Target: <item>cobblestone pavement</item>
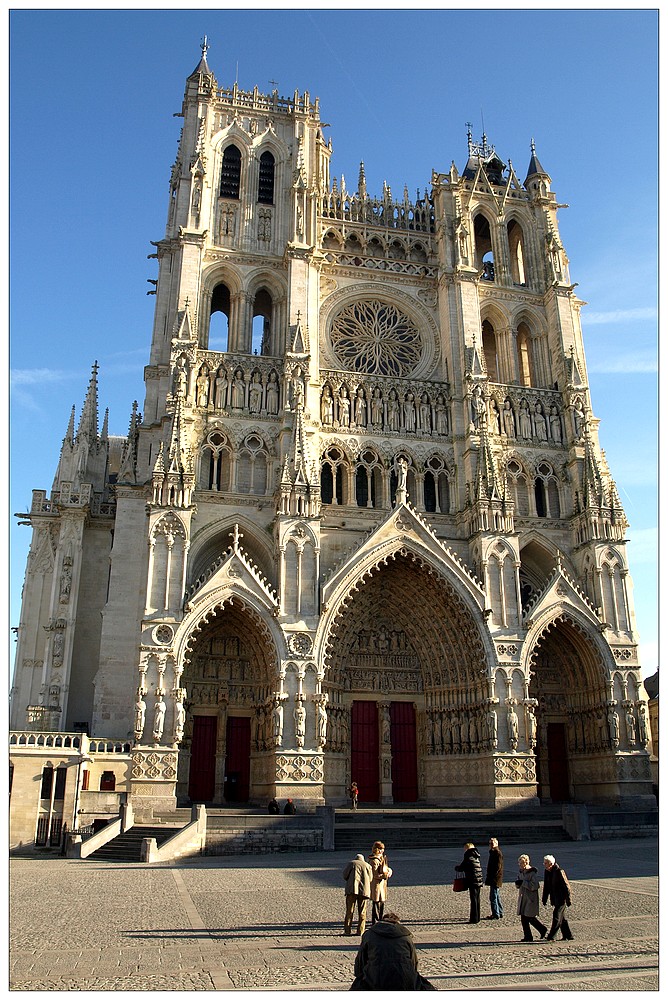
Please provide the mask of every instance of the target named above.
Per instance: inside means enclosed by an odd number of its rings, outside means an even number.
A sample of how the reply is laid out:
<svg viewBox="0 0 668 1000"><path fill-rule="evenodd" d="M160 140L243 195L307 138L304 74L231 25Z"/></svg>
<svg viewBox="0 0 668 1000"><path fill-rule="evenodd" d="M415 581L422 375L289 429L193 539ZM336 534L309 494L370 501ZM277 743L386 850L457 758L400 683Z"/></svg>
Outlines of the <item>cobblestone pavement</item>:
<svg viewBox="0 0 668 1000"><path fill-rule="evenodd" d="M340 872L353 853L326 852L244 857L197 858L160 866L15 858L10 863L10 989L21 991L203 991L348 991L359 939L342 937L343 884ZM388 906L411 928L417 945L420 970L442 991L552 988L561 991L658 991L658 843L652 838L552 845L532 844L529 852L540 871L544 853L554 853L569 875L574 900L569 915L576 940L522 944L514 885L506 884L502 890L505 919L468 925L468 895L451 892L453 868L464 853L451 848L392 852ZM505 849L506 878L512 880L520 847ZM487 889L482 891L483 914L487 913ZM546 922L551 910L542 907L541 916ZM484 865L488 850L480 847Z"/></svg>

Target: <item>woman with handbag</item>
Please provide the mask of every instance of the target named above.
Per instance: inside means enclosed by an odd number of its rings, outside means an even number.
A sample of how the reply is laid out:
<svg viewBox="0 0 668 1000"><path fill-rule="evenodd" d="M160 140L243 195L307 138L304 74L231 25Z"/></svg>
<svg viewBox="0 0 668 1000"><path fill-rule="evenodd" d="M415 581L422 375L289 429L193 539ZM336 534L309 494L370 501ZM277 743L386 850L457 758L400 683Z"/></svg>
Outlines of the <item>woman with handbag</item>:
<svg viewBox="0 0 668 1000"><path fill-rule="evenodd" d="M372 847L372 851L368 859L372 869L371 897L372 905L372 925L383 918L384 908L387 897L387 881L392 874L392 869L388 866L384 843L376 840Z"/></svg>
<svg viewBox="0 0 668 1000"><path fill-rule="evenodd" d="M538 930L542 940L547 935L548 929L540 920L538 916L540 907L539 898L540 881L537 869L531 865L529 855L523 854L518 858L519 871L515 881L515 884L519 890L517 912L520 917L523 930L523 942L533 941L531 926Z"/></svg>
<svg viewBox="0 0 668 1000"><path fill-rule="evenodd" d="M465 853L461 864L455 866L455 870L464 874L470 898L470 908L469 923L480 923L480 890L483 883L483 878L480 860L480 855L473 843L466 843L465 848Z"/></svg>

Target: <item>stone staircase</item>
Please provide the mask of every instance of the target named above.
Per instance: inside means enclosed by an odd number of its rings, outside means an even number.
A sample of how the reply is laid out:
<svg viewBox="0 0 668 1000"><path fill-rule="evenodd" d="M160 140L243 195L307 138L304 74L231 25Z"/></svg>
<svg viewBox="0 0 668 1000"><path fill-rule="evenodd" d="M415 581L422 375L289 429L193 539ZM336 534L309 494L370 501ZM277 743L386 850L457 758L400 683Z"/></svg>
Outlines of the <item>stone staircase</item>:
<svg viewBox="0 0 668 1000"><path fill-rule="evenodd" d="M335 849L366 852L377 838L384 842L387 850L453 847L461 848L464 843L486 844L491 836L496 836L502 845L538 842L563 842L571 839L563 828L561 806L545 806L538 809L507 814L478 809L413 808L387 807L348 809L337 809L335 817Z"/></svg>
<svg viewBox="0 0 668 1000"><path fill-rule="evenodd" d="M164 825L152 826L135 825L89 855L87 860L110 862L141 862L141 845L144 838L155 838L159 846L186 823L175 824L172 816L171 826ZM188 811L188 822L190 817L190 811Z"/></svg>

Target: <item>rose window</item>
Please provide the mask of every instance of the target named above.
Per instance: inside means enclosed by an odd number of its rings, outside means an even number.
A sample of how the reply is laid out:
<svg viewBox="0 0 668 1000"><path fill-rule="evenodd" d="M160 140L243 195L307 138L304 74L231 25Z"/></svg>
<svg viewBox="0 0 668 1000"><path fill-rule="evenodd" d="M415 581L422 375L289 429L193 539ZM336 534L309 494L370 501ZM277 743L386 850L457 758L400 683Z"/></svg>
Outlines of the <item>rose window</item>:
<svg viewBox="0 0 668 1000"><path fill-rule="evenodd" d="M423 356L423 343L418 329L409 317L393 305L376 300L367 300L353 303L345 307L334 320L331 330L331 342L337 361L341 368L367 374L403 377L411 376Z"/></svg>

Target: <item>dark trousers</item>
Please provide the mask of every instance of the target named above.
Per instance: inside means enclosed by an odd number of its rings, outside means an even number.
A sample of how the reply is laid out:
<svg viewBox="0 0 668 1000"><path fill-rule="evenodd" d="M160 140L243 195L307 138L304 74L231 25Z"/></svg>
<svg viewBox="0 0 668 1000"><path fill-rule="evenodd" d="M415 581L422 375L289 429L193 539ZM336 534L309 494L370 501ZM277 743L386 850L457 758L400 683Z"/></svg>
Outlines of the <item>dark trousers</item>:
<svg viewBox="0 0 668 1000"><path fill-rule="evenodd" d="M373 900L372 903L372 925L377 921L382 920L384 912L385 900Z"/></svg>
<svg viewBox="0 0 668 1000"><path fill-rule="evenodd" d="M476 923L480 921L480 887L477 885L473 886L469 886L470 906L470 910L469 923Z"/></svg>
<svg viewBox="0 0 668 1000"><path fill-rule="evenodd" d="M572 934L567 920L565 915L566 911L566 902L554 907L553 911L552 924L548 936L550 938L554 938L560 928L563 939L572 939Z"/></svg>
<svg viewBox="0 0 668 1000"><path fill-rule="evenodd" d="M538 930L542 937L547 933L547 927L536 917L528 917L521 914L521 921L525 940L533 940L533 936L531 933L531 926Z"/></svg>

